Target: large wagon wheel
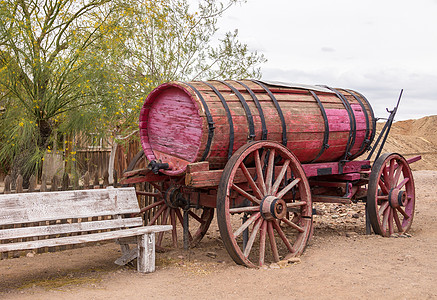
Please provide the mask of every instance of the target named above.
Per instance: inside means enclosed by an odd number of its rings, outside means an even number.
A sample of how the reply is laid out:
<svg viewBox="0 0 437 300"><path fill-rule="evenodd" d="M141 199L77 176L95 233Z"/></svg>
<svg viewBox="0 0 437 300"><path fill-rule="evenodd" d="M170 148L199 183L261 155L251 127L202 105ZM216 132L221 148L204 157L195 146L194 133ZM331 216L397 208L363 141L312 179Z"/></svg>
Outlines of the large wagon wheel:
<svg viewBox="0 0 437 300"><path fill-rule="evenodd" d="M390 236L394 233L403 233L410 229L413 219L415 208L415 187L412 172L405 158L396 153L386 153L377 159L372 168L368 186L367 207L370 220L374 232L383 236Z"/></svg>
<svg viewBox="0 0 437 300"><path fill-rule="evenodd" d="M144 190L137 190L137 197L148 197L150 201L145 201L146 206L140 210L144 215L145 225L164 225L169 224L174 226L172 232L162 232L157 234L156 241L156 246L158 250L162 250L167 247L177 248L182 246L183 240L184 208L175 206L164 200L165 194L170 185L168 181L162 182L149 182L149 187ZM214 216L214 208L202 207L198 209L188 208L189 228L188 234L189 246L193 247L198 244L206 233ZM146 159L143 151L141 151L134 156L126 171L131 171L135 169L140 169L146 167ZM165 237L171 234L171 238L166 239Z"/></svg>
<svg viewBox="0 0 437 300"><path fill-rule="evenodd" d="M235 262L250 267L260 266L268 262L277 262L282 259L287 259L302 253L312 232L312 204L309 184L303 169L298 160L287 148L277 143L268 141L260 141L247 144L234 153L226 165L220 181L217 200L217 219L222 240L228 252ZM266 247L267 239L270 247Z"/></svg>

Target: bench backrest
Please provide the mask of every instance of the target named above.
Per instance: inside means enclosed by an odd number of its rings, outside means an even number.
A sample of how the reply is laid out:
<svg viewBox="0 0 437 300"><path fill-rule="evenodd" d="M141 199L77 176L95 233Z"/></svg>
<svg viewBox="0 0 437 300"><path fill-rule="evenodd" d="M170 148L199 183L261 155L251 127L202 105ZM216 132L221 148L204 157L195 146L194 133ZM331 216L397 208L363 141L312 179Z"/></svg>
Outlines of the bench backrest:
<svg viewBox="0 0 437 300"><path fill-rule="evenodd" d="M93 217L98 216L116 215L136 213L140 211L134 187L128 188L118 188L87 190L52 192L28 193L0 195L0 226L5 225L46 221L65 219Z"/></svg>
<svg viewBox="0 0 437 300"><path fill-rule="evenodd" d="M15 194L0 195L0 244L16 239L50 238L59 234L63 235L73 233L89 233L142 226L142 217L131 217L132 212L137 214L140 210L134 188L104 189L71 191Z"/></svg>

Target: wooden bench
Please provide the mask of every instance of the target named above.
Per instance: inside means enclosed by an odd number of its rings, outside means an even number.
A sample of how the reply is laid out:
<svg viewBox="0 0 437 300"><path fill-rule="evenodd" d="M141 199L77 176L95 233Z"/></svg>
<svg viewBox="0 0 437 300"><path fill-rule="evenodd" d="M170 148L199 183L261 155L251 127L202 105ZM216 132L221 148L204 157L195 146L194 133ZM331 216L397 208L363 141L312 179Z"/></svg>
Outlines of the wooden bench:
<svg viewBox="0 0 437 300"><path fill-rule="evenodd" d="M134 188L111 188L106 189L84 190L52 192L10 194L0 195L0 252L34 249L102 241L107 240L116 240L121 246L123 255L116 263L125 264L137 257L137 266L138 272L153 272L155 268L155 233L173 229L171 225L164 225L144 226L141 217L132 217L132 214L137 214L140 210ZM133 249L129 249L129 243L137 242L137 246Z"/></svg>

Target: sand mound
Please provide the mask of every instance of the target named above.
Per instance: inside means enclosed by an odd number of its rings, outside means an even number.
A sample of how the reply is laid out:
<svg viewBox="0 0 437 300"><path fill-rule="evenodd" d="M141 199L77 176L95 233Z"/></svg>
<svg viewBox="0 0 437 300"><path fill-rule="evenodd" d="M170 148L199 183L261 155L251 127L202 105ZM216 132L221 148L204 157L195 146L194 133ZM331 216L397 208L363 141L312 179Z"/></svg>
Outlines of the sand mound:
<svg viewBox="0 0 437 300"><path fill-rule="evenodd" d="M389 136L382 152L396 152L405 156L406 158L418 155L422 155L422 160L411 165L413 170L437 170L437 115L434 115L415 120L400 121L393 123ZM377 123L377 134L375 138L375 141L384 125L384 123Z"/></svg>

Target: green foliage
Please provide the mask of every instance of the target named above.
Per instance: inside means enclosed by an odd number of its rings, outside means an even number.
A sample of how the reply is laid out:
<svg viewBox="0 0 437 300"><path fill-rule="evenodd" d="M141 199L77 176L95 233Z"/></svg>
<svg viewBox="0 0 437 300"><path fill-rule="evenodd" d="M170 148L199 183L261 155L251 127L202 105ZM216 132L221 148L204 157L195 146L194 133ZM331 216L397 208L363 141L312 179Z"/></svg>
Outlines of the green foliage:
<svg viewBox="0 0 437 300"><path fill-rule="evenodd" d="M117 0L12 0L0 2L0 166L15 164L30 174L40 167L43 155L56 142L54 136L65 134L103 137L135 130L140 108L148 93L159 84L172 80L229 79L260 76L259 64L265 61L263 56L251 51L237 39L237 31L226 34L221 40L217 38L217 21L229 7L239 0L232 0L225 4L214 0L201 0L197 10L190 9L187 0L141 0L137 1Z"/></svg>

